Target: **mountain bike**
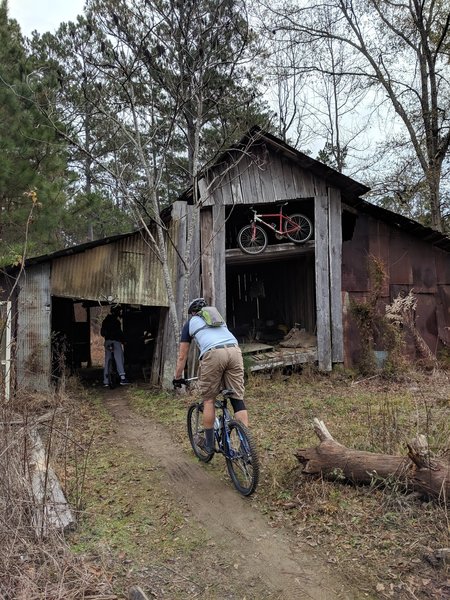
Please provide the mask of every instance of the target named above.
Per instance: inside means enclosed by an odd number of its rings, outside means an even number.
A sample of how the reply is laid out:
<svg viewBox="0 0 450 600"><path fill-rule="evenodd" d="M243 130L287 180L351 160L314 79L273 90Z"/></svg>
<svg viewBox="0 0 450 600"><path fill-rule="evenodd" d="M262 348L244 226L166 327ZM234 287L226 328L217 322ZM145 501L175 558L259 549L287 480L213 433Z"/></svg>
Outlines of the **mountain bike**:
<svg viewBox="0 0 450 600"><path fill-rule="evenodd" d="M268 237L266 232L261 225L263 225L271 230L278 239L286 238L295 243L299 244L304 243L311 238L313 231L313 227L309 218L303 214L297 213L289 215L284 215L283 208L288 202L281 203L278 213L259 213L252 206L250 209L253 213L250 224L243 227L239 232L237 238L238 244L242 251L248 254L260 254L265 250L268 244Z"/></svg>
<svg viewBox="0 0 450 600"><path fill-rule="evenodd" d="M193 450L199 460L206 463L212 460L215 453L221 453L225 458L228 472L236 490L244 496L249 496L255 491L259 480L259 461L254 441L250 432L241 422L233 418L227 407L227 400L234 394L234 390L224 389L221 393L222 398L216 399L215 404L216 411L220 411L216 416L214 426L214 452L208 453L200 443L204 436L204 429L202 424L203 402L195 402L189 407L187 415L187 427L189 439ZM195 378L185 381L186 385Z"/></svg>
<svg viewBox="0 0 450 600"><path fill-rule="evenodd" d="M120 382L120 378L118 373L117 366L114 354L114 344L109 342L107 349L110 354L108 359L107 368L107 375L108 385L111 390L118 386Z"/></svg>

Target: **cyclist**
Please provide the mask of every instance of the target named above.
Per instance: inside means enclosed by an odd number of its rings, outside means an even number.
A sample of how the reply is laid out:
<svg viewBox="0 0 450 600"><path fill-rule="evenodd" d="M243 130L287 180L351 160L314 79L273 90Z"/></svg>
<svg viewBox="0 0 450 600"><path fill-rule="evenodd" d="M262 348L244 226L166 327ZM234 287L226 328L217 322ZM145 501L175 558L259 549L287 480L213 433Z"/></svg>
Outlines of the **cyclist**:
<svg viewBox="0 0 450 600"><path fill-rule="evenodd" d="M190 344L193 338L199 347L199 392L204 405L203 412L203 425L205 432L205 440L199 440L198 444L204 447L205 451L209 453L213 452L214 438L215 399L223 387L235 390L235 397L230 399L236 418L248 427L248 415L244 401L244 371L242 354L237 341L224 323L219 326L211 326L205 325L205 320L198 314L207 304L204 298L197 298L191 301L188 310L189 320L184 324L181 335L173 385L180 388L184 381L182 377L188 355Z"/></svg>
<svg viewBox="0 0 450 600"><path fill-rule="evenodd" d="M104 373L103 378L105 387L109 386L108 377L108 364L111 354L108 348L112 343L114 350L114 356L116 363L118 373L120 377L120 385L127 385L129 382L126 377L124 366L124 355L122 345L125 341L120 320L121 312L120 306L112 306L109 313L103 321L101 327L101 334L105 339L104 348L105 346L105 356Z"/></svg>

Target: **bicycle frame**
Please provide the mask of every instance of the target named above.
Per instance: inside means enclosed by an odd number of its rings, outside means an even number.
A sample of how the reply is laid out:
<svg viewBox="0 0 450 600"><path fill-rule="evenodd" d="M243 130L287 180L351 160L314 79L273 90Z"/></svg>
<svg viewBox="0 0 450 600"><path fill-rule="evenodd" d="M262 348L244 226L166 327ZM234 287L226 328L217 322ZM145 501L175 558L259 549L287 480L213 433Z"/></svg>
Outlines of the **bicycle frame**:
<svg viewBox="0 0 450 600"><path fill-rule="evenodd" d="M226 457L232 458L230 451L230 442L228 430L227 426L227 422L231 420L231 415L228 410L227 405L227 400L228 399L224 398L220 400L216 400L215 405L215 409L222 409L222 414L221 425L219 429L214 428L214 433L217 444L218 451Z"/></svg>
<svg viewBox="0 0 450 600"><path fill-rule="evenodd" d="M254 224L259 223L263 224L277 234L283 236L287 235L288 233L292 233L296 232L299 228L298 224L291 220L291 218L283 213L283 204L278 213L270 213L258 214L256 210L252 208L251 209L253 213L252 223ZM274 219L278 220L278 227L276 223L269 223L264 219ZM283 222L291 224L284 229L283 228Z"/></svg>

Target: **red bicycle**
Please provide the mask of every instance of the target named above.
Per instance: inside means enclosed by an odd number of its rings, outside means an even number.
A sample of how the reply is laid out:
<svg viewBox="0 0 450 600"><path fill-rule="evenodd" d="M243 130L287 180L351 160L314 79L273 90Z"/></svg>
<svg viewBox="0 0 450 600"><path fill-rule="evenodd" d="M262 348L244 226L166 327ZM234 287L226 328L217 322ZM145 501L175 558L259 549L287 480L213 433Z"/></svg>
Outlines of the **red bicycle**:
<svg viewBox="0 0 450 600"><path fill-rule="evenodd" d="M264 225L274 232L277 239L287 238L291 241L298 244L304 243L311 238L313 231L313 227L309 218L304 215L299 213L288 215L283 214L283 208L288 202L281 203L279 213L270 213L260 214L252 207L253 216L250 224L245 226L239 231L237 239L239 246L243 252L250 254L258 254L263 252L266 248L268 244L268 238L267 234L260 224Z"/></svg>

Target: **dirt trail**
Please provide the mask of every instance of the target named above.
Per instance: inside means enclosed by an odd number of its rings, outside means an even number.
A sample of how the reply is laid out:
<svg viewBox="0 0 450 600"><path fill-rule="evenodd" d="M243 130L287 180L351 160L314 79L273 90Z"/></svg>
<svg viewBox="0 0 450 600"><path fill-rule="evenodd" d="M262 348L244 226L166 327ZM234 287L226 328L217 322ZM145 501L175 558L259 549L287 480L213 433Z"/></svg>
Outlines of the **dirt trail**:
<svg viewBox="0 0 450 600"><path fill-rule="evenodd" d="M114 418L120 442L130 448L136 448L159 466L165 477L167 488L175 497L183 500L189 512L218 544L239 564L238 570L231 576L249 585L247 599L261 597L277 600L306 599L322 600L341 599L349 600L362 598L322 561L320 557L314 555L310 547L292 536L285 530L271 528L264 517L254 508L249 500L240 496L232 487L210 475L205 465L197 463L172 441L167 431L161 426L133 412L128 406L126 394L122 393L110 393L105 399L105 406ZM264 590L264 594L256 589L259 585Z"/></svg>

